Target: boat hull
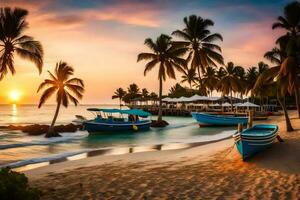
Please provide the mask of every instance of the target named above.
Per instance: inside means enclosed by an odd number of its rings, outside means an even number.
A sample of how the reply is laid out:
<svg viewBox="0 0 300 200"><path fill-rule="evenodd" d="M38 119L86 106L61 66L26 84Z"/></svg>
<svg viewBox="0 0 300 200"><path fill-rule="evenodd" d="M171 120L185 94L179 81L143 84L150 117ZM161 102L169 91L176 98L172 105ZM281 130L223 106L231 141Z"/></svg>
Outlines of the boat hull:
<svg viewBox="0 0 300 200"><path fill-rule="evenodd" d="M150 126L151 126L151 122L150 120L148 121L144 121L133 123L114 123L116 124L100 122L90 121L84 122L84 130L88 131L90 133L101 133L103 132L108 133L112 133L117 132L115 133L126 132L133 132L149 130Z"/></svg>
<svg viewBox="0 0 300 200"><path fill-rule="evenodd" d="M192 115L195 120L196 118L196 120L200 126L235 126L239 124L247 125L248 119L247 117L238 117L222 116L214 115L203 113L199 113L193 112Z"/></svg>
<svg viewBox="0 0 300 200"><path fill-rule="evenodd" d="M275 125L256 125L251 128L252 134L251 133L247 133L247 129L246 131L241 133L237 133L233 135L237 149L244 160L245 160L254 155L268 148L270 148L275 141L278 134L278 127ZM259 133L254 131L258 129L261 133L264 128L266 133L262 134L256 134Z"/></svg>

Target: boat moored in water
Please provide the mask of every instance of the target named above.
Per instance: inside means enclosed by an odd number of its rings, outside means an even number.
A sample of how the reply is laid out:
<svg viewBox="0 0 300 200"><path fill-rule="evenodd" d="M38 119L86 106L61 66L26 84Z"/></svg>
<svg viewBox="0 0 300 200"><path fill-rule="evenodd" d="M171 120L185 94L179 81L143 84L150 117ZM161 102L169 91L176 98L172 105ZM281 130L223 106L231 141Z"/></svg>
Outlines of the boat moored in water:
<svg viewBox="0 0 300 200"><path fill-rule="evenodd" d="M264 150L265 149L270 147L274 142L278 134L278 127L277 125L267 124L258 124L260 125L255 125L252 127L241 132L238 132L233 135L234 141L235 139L235 144L237 148L243 159L244 160L259 152Z"/></svg>
<svg viewBox="0 0 300 200"><path fill-rule="evenodd" d="M149 130L152 121L148 118L152 115L151 114L142 110L136 109L129 109L125 110L117 109L105 109L91 108L86 109L96 114L95 119L91 120L87 120L83 122L84 130L86 130L90 133L98 133L105 132L109 133L118 132L116 133L125 132L132 132Z"/></svg>
<svg viewBox="0 0 300 200"><path fill-rule="evenodd" d="M217 115L204 113L192 112L192 115L195 120L196 118L196 120L200 126L236 126L239 124L241 124L246 125L248 121L248 117L243 117L227 116Z"/></svg>

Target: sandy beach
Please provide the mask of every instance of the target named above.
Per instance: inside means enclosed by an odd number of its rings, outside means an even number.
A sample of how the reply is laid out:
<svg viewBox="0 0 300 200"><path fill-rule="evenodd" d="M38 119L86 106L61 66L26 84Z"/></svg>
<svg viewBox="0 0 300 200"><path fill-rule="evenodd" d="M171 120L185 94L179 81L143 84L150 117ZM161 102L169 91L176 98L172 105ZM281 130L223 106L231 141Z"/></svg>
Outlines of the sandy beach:
<svg viewBox="0 0 300 200"><path fill-rule="evenodd" d="M60 163L27 171L25 173L29 177L31 185L40 189L43 194L41 199L300 199L300 120L295 118L296 112L291 113L292 122L296 131L286 134L283 116L270 118L266 123L277 123L280 128L280 135L286 141L282 143L276 142L271 149L257 155L247 161L243 162L233 145L233 140L229 139L215 143L186 149L155 152L145 152L121 155L99 156L73 161Z"/></svg>

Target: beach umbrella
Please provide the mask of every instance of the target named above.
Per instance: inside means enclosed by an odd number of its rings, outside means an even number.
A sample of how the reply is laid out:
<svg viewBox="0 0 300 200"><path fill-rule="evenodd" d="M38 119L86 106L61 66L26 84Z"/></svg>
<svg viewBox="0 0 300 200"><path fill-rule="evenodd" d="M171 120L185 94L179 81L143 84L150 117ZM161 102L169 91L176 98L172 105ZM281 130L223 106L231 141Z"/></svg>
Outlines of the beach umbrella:
<svg viewBox="0 0 300 200"><path fill-rule="evenodd" d="M211 104L208 106L215 107L219 107L221 105L217 103L213 104Z"/></svg>
<svg viewBox="0 0 300 200"><path fill-rule="evenodd" d="M226 102L221 105L223 107L230 107L232 105L230 103Z"/></svg>
<svg viewBox="0 0 300 200"><path fill-rule="evenodd" d="M176 100L179 102L186 102L190 100L191 99L183 96L179 98Z"/></svg>
<svg viewBox="0 0 300 200"><path fill-rule="evenodd" d="M161 100L167 102L173 99L169 97L165 97L167 98L164 98Z"/></svg>
<svg viewBox="0 0 300 200"><path fill-rule="evenodd" d="M233 106L237 106L237 107L243 104L244 103L236 103L234 104L233 105Z"/></svg>
<svg viewBox="0 0 300 200"><path fill-rule="evenodd" d="M250 102L246 102L244 103L237 106L239 107L260 107L260 106Z"/></svg>

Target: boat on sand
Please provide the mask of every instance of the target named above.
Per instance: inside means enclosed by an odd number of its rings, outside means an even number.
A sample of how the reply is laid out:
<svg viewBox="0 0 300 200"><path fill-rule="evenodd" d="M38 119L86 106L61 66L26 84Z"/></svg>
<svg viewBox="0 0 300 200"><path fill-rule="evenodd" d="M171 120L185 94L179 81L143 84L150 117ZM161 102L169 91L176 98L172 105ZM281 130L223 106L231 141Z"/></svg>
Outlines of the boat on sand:
<svg viewBox="0 0 300 200"><path fill-rule="evenodd" d="M237 148L243 159L244 160L254 155L255 154L268 148L274 143L276 138L278 134L278 127L277 125L267 124L259 124L245 130L241 132L238 132L233 135L234 141L235 139L235 144Z"/></svg>

